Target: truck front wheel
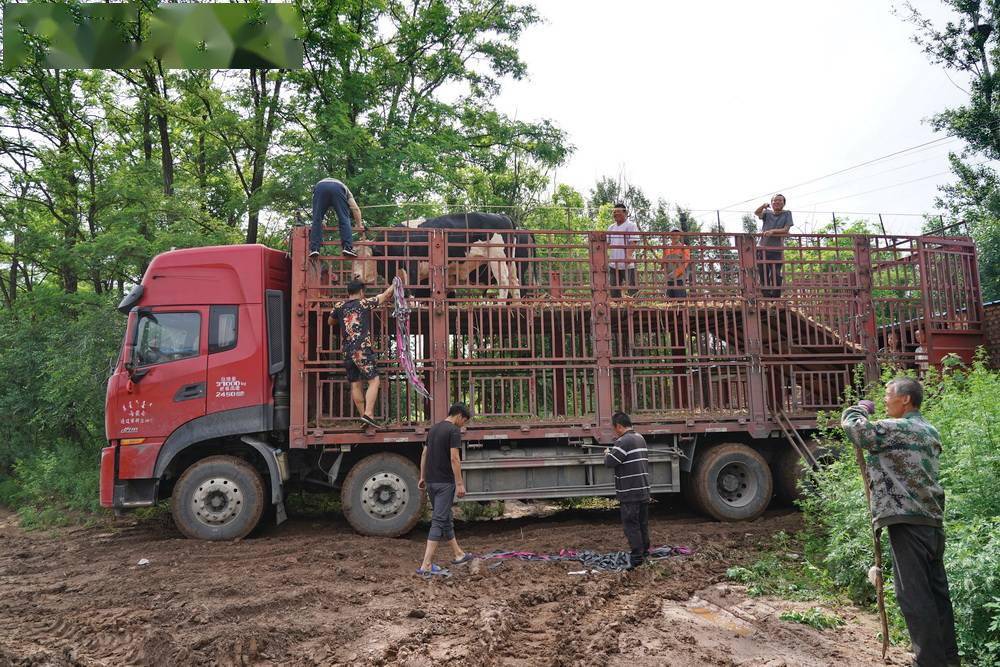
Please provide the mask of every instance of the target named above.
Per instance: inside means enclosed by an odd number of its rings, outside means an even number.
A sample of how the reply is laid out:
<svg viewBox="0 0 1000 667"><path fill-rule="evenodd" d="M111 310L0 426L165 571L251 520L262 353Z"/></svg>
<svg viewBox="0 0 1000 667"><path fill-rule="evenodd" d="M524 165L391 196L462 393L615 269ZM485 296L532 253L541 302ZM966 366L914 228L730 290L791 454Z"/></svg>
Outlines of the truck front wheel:
<svg viewBox="0 0 1000 667"><path fill-rule="evenodd" d="M342 509L350 525L360 534L387 537L396 537L407 533L415 526L420 517L423 504L423 495L418 488L419 471L414 463L401 455L390 453L379 453L362 459L350 471L344 481L341 492Z"/></svg>
<svg viewBox="0 0 1000 667"><path fill-rule="evenodd" d="M748 446L737 443L725 443L708 448L697 457L691 475L690 483L698 508L719 521L737 521L754 519L762 514L770 502L773 492L773 483L771 471L765 459L757 452Z"/></svg>
<svg viewBox="0 0 1000 667"><path fill-rule="evenodd" d="M176 526L188 538L210 540L229 540L243 537L250 533L259 522L266 503L263 481L255 469L244 460L231 456L218 455L205 458L185 470L174 487L172 498L172 513Z"/></svg>

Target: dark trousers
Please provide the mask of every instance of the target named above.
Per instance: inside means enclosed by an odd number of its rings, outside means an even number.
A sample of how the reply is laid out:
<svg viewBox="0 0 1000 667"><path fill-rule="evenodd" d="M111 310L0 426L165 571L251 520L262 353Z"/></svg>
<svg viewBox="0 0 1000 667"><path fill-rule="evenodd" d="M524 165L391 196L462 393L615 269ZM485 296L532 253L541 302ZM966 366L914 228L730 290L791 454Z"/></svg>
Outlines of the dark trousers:
<svg viewBox="0 0 1000 667"><path fill-rule="evenodd" d="M340 232L341 243L344 250L353 250L353 239L347 189L344 184L333 180L322 180L313 187L312 216L312 226L310 232L310 251L320 251L323 239L323 220L328 210L333 207L337 218Z"/></svg>
<svg viewBox="0 0 1000 667"><path fill-rule="evenodd" d="M758 250L758 269L763 296L767 298L778 298L781 293L780 289L783 279L783 250Z"/></svg>
<svg viewBox="0 0 1000 667"><path fill-rule="evenodd" d="M648 527L648 500L634 502L620 502L621 514L624 532L630 547L630 563L633 568L644 562L645 556L650 547L650 541Z"/></svg>
<svg viewBox="0 0 1000 667"><path fill-rule="evenodd" d="M914 666L934 667L959 663L959 656L956 641L954 619L948 584L943 562L945 543L944 531L937 527L909 524L896 524L888 526L889 540L893 557L894 586L898 604L906 622L915 656Z"/></svg>
<svg viewBox="0 0 1000 667"><path fill-rule="evenodd" d="M669 298L684 298L687 296L687 292L684 286L684 279L681 277L670 280L667 280L667 285L666 296Z"/></svg>
<svg viewBox="0 0 1000 667"><path fill-rule="evenodd" d="M635 268L621 269L613 267L609 269L610 295L613 298L620 298L622 294L621 287L626 286L633 288L637 285L637 276ZM638 293L636 289L628 289L624 291L630 296L634 296Z"/></svg>
<svg viewBox="0 0 1000 667"><path fill-rule="evenodd" d="M452 510L456 489L456 483L437 483L427 482L426 488L432 511L431 526L428 537L428 541L449 541L454 539L453 516Z"/></svg>

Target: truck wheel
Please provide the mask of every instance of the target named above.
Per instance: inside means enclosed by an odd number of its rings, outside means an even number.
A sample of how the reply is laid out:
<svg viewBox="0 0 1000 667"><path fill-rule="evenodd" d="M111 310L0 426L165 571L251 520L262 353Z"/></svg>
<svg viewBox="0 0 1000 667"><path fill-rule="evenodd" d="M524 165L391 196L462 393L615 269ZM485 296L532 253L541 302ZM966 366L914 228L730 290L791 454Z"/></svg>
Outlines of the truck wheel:
<svg viewBox="0 0 1000 667"><path fill-rule="evenodd" d="M172 494L172 513L175 524L187 538L209 540L228 540L245 537L258 525L266 503L264 483L256 470L244 460L231 456L218 455L205 458L188 468L177 481Z"/></svg>
<svg viewBox="0 0 1000 667"><path fill-rule="evenodd" d="M415 463L400 455L391 453L380 453L366 457L353 466L344 481L341 492L342 509L350 525L359 533L372 536L397 537L406 534L415 526L421 515L423 502L423 493L417 488L419 473Z"/></svg>
<svg viewBox="0 0 1000 667"><path fill-rule="evenodd" d="M778 499L787 504L792 504L802 498L802 491L799 487L799 483L807 479L808 466L791 446L786 446L779 451L772 464L775 492ZM821 464L827 463L831 458L827 449L821 447L813 440L807 440L806 445Z"/></svg>
<svg viewBox="0 0 1000 667"><path fill-rule="evenodd" d="M749 446L736 443L724 443L705 450L696 459L691 475L692 492L700 509L717 520L726 521L737 521L754 519L762 514L771 500L773 487L771 471L763 457Z"/></svg>

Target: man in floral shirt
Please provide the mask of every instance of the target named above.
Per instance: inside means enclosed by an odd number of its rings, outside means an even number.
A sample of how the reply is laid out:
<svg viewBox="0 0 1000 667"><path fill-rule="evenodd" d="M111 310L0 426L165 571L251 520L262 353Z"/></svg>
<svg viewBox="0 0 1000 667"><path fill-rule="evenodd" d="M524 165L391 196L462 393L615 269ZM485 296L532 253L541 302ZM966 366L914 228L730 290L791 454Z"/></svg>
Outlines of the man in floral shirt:
<svg viewBox="0 0 1000 667"><path fill-rule="evenodd" d="M364 423L377 429L378 425L373 416L380 386L371 332L371 311L387 302L393 294L394 287L391 283L384 291L373 297L364 298L365 283L356 278L348 284L348 297L346 301L336 303L330 315L338 321L342 337L343 361L351 388L352 400ZM406 272L401 269L397 275L405 284ZM363 386L364 381L368 383L367 390Z"/></svg>

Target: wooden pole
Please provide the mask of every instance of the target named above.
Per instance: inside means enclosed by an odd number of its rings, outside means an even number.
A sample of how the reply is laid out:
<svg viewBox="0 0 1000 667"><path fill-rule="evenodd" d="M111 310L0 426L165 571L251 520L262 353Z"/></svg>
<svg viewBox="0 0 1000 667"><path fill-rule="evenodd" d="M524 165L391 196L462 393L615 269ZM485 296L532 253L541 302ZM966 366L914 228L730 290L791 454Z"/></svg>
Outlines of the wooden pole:
<svg viewBox="0 0 1000 667"><path fill-rule="evenodd" d="M881 528L876 529L872 523L872 534L876 572L875 583L878 610L881 624L882 638L882 657L885 661L889 644L887 615L885 607L884 580L882 569ZM855 445L856 460L861 473L865 491L866 501L870 517L872 513L871 486L867 468L861 448Z"/></svg>

